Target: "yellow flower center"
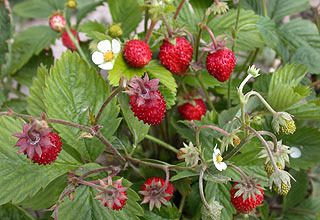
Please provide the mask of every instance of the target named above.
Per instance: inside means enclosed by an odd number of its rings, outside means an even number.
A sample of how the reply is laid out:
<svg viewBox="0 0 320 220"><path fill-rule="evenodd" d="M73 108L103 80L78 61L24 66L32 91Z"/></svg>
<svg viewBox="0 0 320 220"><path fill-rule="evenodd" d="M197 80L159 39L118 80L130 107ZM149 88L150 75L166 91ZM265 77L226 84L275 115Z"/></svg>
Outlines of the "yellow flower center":
<svg viewBox="0 0 320 220"><path fill-rule="evenodd" d="M109 62L113 60L114 56L113 52L111 51L107 51L109 52L104 53L104 58L106 62Z"/></svg>
<svg viewBox="0 0 320 220"><path fill-rule="evenodd" d="M216 157L216 161L220 163L221 161L222 163L223 159L221 155L217 155Z"/></svg>

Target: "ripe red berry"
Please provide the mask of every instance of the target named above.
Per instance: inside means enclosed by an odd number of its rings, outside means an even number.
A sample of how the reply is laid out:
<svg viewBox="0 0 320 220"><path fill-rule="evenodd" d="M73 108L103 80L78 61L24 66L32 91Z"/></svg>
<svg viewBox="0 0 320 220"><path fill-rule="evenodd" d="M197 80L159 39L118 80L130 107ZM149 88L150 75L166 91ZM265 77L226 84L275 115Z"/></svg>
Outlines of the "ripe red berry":
<svg viewBox="0 0 320 220"><path fill-rule="evenodd" d="M126 92L130 95L130 101L131 109L136 117L141 120L145 123L153 125L160 124L165 116L166 108L166 103L163 97L159 91L158 88L159 79L149 80L147 73L143 79L137 77L130 80L129 86L130 86Z"/></svg>
<svg viewBox="0 0 320 220"><path fill-rule="evenodd" d="M142 204L146 204L149 203L149 208L151 211L155 205L159 210L162 204L166 205L170 204L167 201L171 199L174 191L174 188L171 182L168 182L167 186L163 192L162 189L163 188L165 184L165 180L161 178L157 177L152 177L148 179L147 179L143 185L142 186L141 191L138 192L143 195L143 199Z"/></svg>
<svg viewBox="0 0 320 220"><path fill-rule="evenodd" d="M130 66L137 67L139 68L144 66L147 65L152 58L152 54L149 45L145 42L141 40L129 40L125 45L123 51L123 56L126 61Z"/></svg>
<svg viewBox="0 0 320 220"><path fill-rule="evenodd" d="M113 205L112 209L115 210L121 210L124 206L126 204L127 196L126 198L127 194L126 191L122 191L118 192L123 196L125 196L125 198L123 199L119 199L120 206L115 203ZM108 202L105 202L104 206L106 207L108 206ZM125 188L122 186L118 186L118 189Z"/></svg>
<svg viewBox="0 0 320 220"><path fill-rule="evenodd" d="M68 34L67 31L64 31L62 35L62 42L64 46L72 50L76 50L77 49L75 44L73 43ZM75 30L71 30L71 31L75 38L78 42L78 43L80 42L79 39L77 32Z"/></svg>
<svg viewBox="0 0 320 220"><path fill-rule="evenodd" d="M172 44L168 40L164 40L159 52L159 58L163 66L164 66L172 73L181 76L188 70L189 64L191 62L193 53L193 49L189 42L183 37L177 37L176 40L176 45Z"/></svg>
<svg viewBox="0 0 320 220"><path fill-rule="evenodd" d="M264 196L263 197L264 193L263 190L260 188L253 189L252 192L255 196L255 200L251 194L249 192L248 195L246 199L242 198L244 197L244 193L243 193L239 196L235 196L236 192L241 188L237 187L239 183L238 184L237 182L233 184L231 190L230 189L231 198L231 202L235 208L235 209L241 213L248 213L262 203ZM259 183L255 186L260 187Z"/></svg>
<svg viewBox="0 0 320 220"><path fill-rule="evenodd" d="M54 14L56 15L52 15L49 20L49 25L53 31L60 32L64 30L65 29L66 21L64 17L62 16L64 15L58 14Z"/></svg>
<svg viewBox="0 0 320 220"><path fill-rule="evenodd" d="M55 161L57 157L61 150L62 144L61 139L58 134L51 132L52 128L45 128L41 127L37 129L35 125L24 124L22 133L16 133L12 135L19 138L19 139L15 145L19 147L18 154L22 153L26 154L29 159L36 163L45 165Z"/></svg>
<svg viewBox="0 0 320 220"><path fill-rule="evenodd" d="M206 111L206 107L204 101L201 99L195 99L193 104L189 102L184 104L178 107L178 111L182 117L186 120L201 120L202 115L205 115Z"/></svg>
<svg viewBox="0 0 320 220"><path fill-rule="evenodd" d="M221 82L223 82L227 81L231 74L236 64L236 59L234 53L229 49L220 49L213 53L209 53L206 59L206 67L210 75L214 76L215 78Z"/></svg>
<svg viewBox="0 0 320 220"><path fill-rule="evenodd" d="M50 140L53 145L54 146L44 147L42 149L42 153L40 157L36 152L32 160L34 162L40 164L50 164L50 163L55 161L57 157L61 150L62 144L60 136L56 133L50 132L47 136ZM25 149L24 154L28 154L27 153Z"/></svg>

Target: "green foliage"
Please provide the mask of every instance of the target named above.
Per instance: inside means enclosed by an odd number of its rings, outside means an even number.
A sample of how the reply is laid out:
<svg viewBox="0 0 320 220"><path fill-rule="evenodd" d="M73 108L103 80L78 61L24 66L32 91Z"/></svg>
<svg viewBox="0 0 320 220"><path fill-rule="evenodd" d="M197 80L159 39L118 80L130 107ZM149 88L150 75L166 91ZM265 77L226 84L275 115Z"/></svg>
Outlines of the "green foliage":
<svg viewBox="0 0 320 220"><path fill-rule="evenodd" d="M20 16L28 18L46 18L50 17L51 13L58 10L63 10L65 5L65 1L63 0L45 0L47 1L39 0L27 0L15 5L13 8L13 12Z"/></svg>
<svg viewBox="0 0 320 220"><path fill-rule="evenodd" d="M306 87L299 86L299 84L305 75L307 71L307 67L303 65L299 64L288 64L285 66L280 68L275 72L273 73L269 87L267 99L270 105L277 111L284 110L289 107L296 103L302 99L308 96L310 89Z"/></svg>
<svg viewBox="0 0 320 220"><path fill-rule="evenodd" d="M27 29L21 32L14 36L14 41L12 45L11 52L6 72L8 74L12 74L19 70L23 66L28 62L33 55L38 55L46 47L54 43L54 42L59 36L59 34L50 29L48 26L35 26Z"/></svg>
<svg viewBox="0 0 320 220"><path fill-rule="evenodd" d="M140 141L141 142L148 133L150 126L151 125L145 124L144 125L143 121L139 121L137 117L135 117L129 106L129 99L128 95L122 94L119 97L120 106L123 117L127 124L129 129L133 136L133 143L136 147Z"/></svg>
<svg viewBox="0 0 320 220"><path fill-rule="evenodd" d="M35 195L40 189L45 187L57 178L68 172L69 170L73 170L80 164L75 160L62 149L56 162L51 165L40 165L32 163L30 161L24 154L16 155L17 148L13 147L18 139L12 136L13 133L21 132L23 123L22 120L17 120L1 115L0 122L3 125L0 129L0 169L0 176L3 176L0 180L0 189L2 192L0 196L0 204L4 204L10 201L17 203L21 202L29 196Z"/></svg>
<svg viewBox="0 0 320 220"><path fill-rule="evenodd" d="M270 17L277 22L278 22L283 18L288 15L292 15L292 14L300 12L308 8L309 6L309 1L307 0L275 0L268 2L268 7L267 12L268 10L268 16Z"/></svg>
<svg viewBox="0 0 320 220"><path fill-rule="evenodd" d="M0 218L3 220L14 220L18 219L31 220L35 220L27 211L23 209L18 206L8 203L7 204L0 206Z"/></svg>
<svg viewBox="0 0 320 220"><path fill-rule="evenodd" d="M121 27L123 30L123 36L125 37L129 35L133 30L135 30L142 19L142 14L139 8L139 6L136 0L108 0L108 5L109 3L110 10L112 17L113 22L116 23L121 23Z"/></svg>
<svg viewBox="0 0 320 220"><path fill-rule="evenodd" d="M98 6L102 5L104 1L100 0L101 1L85 1L84 4L78 4L77 10L78 8L77 19L77 25L80 24L81 20L87 16L87 14L95 10L97 6Z"/></svg>
<svg viewBox="0 0 320 220"><path fill-rule="evenodd" d="M89 125L88 119L89 107L95 116L110 93L110 89L101 76L91 67L75 53L68 51L62 55L62 56L50 70L50 75L46 80L46 88L44 91L45 101L48 117L57 118L85 125ZM80 133L79 129L75 128L71 128L64 125L53 124L54 128L61 134L60 136L66 140L69 145L73 147L87 159L93 162L106 147L96 139L88 140L81 139L76 142L75 140L79 137ZM109 140L117 129L121 120L118 116L120 108L116 104L115 98L107 105L102 114L99 124L103 126L100 130L103 135ZM94 94L94 99L91 98Z"/></svg>
<svg viewBox="0 0 320 220"><path fill-rule="evenodd" d="M86 21L80 25L80 31L86 34L86 36L91 38L95 38L95 36L93 32L106 33L107 29L107 27L102 23L100 23L96 21Z"/></svg>
<svg viewBox="0 0 320 220"><path fill-rule="evenodd" d="M128 198L126 204L122 210L118 211L114 210L114 212L107 207L99 207L100 201L94 199L97 194L97 190L90 187L84 186L83 185L78 187L75 191L75 197L74 201L70 201L68 197L65 198L59 209L59 218L67 220L77 219L82 220L104 219L117 220L138 219L137 216L142 216L144 212L136 201L139 200L139 197L133 190L129 189L127 190Z"/></svg>
<svg viewBox="0 0 320 220"><path fill-rule="evenodd" d="M12 32L11 34L12 25L11 20L9 14L10 13L8 9L6 7L4 1L0 2L0 28L1 32L0 37L0 76L1 74L2 76L4 67L2 66L6 63L6 59L5 56L8 52L8 40L11 36Z"/></svg>
<svg viewBox="0 0 320 220"><path fill-rule="evenodd" d="M171 109L171 107L175 105L176 99L176 93L172 91L166 87L165 87L161 85L159 88L160 93L161 93L164 98L164 99L166 102L167 110Z"/></svg>

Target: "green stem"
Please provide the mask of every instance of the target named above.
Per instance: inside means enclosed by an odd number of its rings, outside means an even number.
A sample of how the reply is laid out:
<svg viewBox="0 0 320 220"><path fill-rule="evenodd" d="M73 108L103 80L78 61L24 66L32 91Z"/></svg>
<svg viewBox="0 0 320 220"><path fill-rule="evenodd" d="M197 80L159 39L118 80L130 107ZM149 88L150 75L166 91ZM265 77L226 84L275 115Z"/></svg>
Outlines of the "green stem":
<svg viewBox="0 0 320 220"><path fill-rule="evenodd" d="M268 17L267 9L266 2L265 0L261 0L263 8L263 11L264 17Z"/></svg>
<svg viewBox="0 0 320 220"><path fill-rule="evenodd" d="M144 137L158 144L171 151L177 154L178 152L178 150L174 147L170 145L159 139L149 135L147 135Z"/></svg>
<svg viewBox="0 0 320 220"><path fill-rule="evenodd" d="M28 217L28 219L33 220L37 220L35 218L31 216L31 214L24 209L18 205L12 203L10 204L14 206L22 212L23 212L26 217Z"/></svg>
<svg viewBox="0 0 320 220"><path fill-rule="evenodd" d="M236 77L237 79L240 75L245 69L247 65L247 64L251 58L253 54L252 50L247 57L243 64L239 70L236 75Z"/></svg>
<svg viewBox="0 0 320 220"><path fill-rule="evenodd" d="M144 35L146 36L148 29L148 27L149 13L147 8L145 11L144 29Z"/></svg>
<svg viewBox="0 0 320 220"><path fill-rule="evenodd" d="M249 99L251 95L253 95L257 96L260 100L270 112L274 115L278 114L277 113L269 104L258 92L254 91L251 91L247 93L244 98L246 103Z"/></svg>
<svg viewBox="0 0 320 220"><path fill-rule="evenodd" d="M237 147L235 148L228 154L224 157L222 158L225 160L227 160L231 158L235 155L244 147L246 142L246 138L243 138Z"/></svg>
<svg viewBox="0 0 320 220"><path fill-rule="evenodd" d="M202 89L205 96L208 104L211 110L215 112L216 114L216 112L215 108L210 99L208 92L205 87L204 83L201 78L199 74L196 74L196 78L200 85L201 89Z"/></svg>
<svg viewBox="0 0 320 220"><path fill-rule="evenodd" d="M177 9L176 10L175 14L173 18L175 21L181 9L183 4L184 4L185 0L181 0L181 1Z"/></svg>
<svg viewBox="0 0 320 220"><path fill-rule="evenodd" d="M207 167L203 166L200 171L199 182L199 186L200 196L203 203L206 208L206 209L210 211L210 207L205 198L203 187L203 176L206 169L206 168Z"/></svg>
<svg viewBox="0 0 320 220"><path fill-rule="evenodd" d="M198 60L199 53L198 55L199 52L199 48L200 44L201 35L203 28L201 25L197 36L195 50L195 60Z"/></svg>
<svg viewBox="0 0 320 220"><path fill-rule="evenodd" d="M67 23L65 27L65 28L69 36L69 37L71 40L75 45L81 57L89 64L89 63L86 56L85 55L80 46L78 42L75 38L71 31L69 26L68 25Z"/></svg>
<svg viewBox="0 0 320 220"><path fill-rule="evenodd" d="M181 215L184 207L186 198L186 194L184 194L183 193L182 198L180 202L178 213Z"/></svg>
<svg viewBox="0 0 320 220"><path fill-rule="evenodd" d="M233 37L234 43L232 47L232 51L234 52L235 51L235 47L237 35L239 23L241 4L241 0L239 0L237 12L236 19L235 27L234 31L234 35ZM232 78L232 72L229 78L228 85L228 91L227 96L228 100L227 102L228 108L231 108L231 94Z"/></svg>

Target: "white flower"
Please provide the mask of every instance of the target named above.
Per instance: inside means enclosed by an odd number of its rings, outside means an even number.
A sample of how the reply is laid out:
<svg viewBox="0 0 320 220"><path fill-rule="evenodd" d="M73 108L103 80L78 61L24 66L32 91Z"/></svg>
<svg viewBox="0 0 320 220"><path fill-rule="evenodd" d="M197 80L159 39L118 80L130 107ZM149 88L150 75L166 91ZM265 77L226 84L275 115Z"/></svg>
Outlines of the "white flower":
<svg viewBox="0 0 320 220"><path fill-rule="evenodd" d="M221 153L219 149L217 149L217 143L214 149L213 156L213 161L215 166L219 171L226 170L227 168L227 167L226 163L222 162L223 158L222 159Z"/></svg>
<svg viewBox="0 0 320 220"><path fill-rule="evenodd" d="M295 147L291 147L290 150L291 151L290 156L293 158L297 158L301 157L301 150L299 148Z"/></svg>
<svg viewBox="0 0 320 220"><path fill-rule="evenodd" d="M92 55L92 61L99 66L99 68L106 70L110 70L114 68L113 67L116 55L120 52L121 48L120 42L118 40L114 39L113 39L111 43L109 40L104 40L99 42L97 46L98 50L99 51L95 51Z"/></svg>

